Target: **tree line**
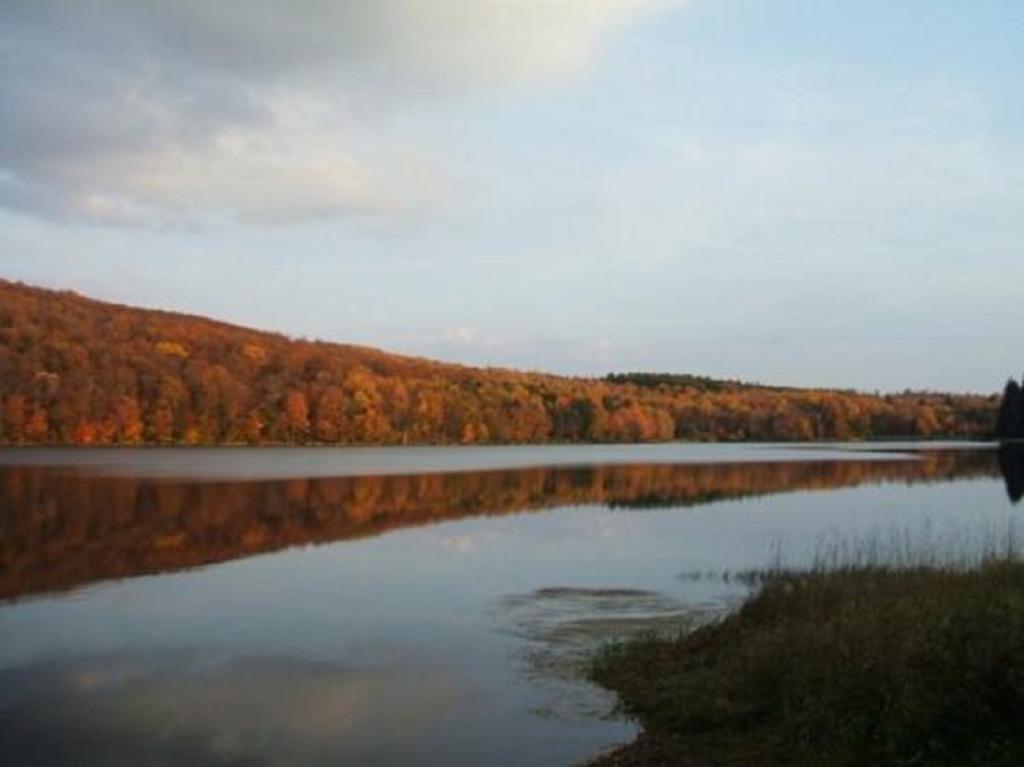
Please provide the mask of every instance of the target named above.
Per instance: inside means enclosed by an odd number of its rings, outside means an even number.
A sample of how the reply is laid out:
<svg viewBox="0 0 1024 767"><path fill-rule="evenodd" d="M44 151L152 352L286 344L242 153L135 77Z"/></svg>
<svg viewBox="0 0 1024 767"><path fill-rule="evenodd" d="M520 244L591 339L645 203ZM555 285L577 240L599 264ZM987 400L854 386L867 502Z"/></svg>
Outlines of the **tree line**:
<svg viewBox="0 0 1024 767"><path fill-rule="evenodd" d="M799 440L889 437L977 437L991 434L999 404L997 396L912 392L879 395L844 391L768 387L682 375L628 374L597 379L475 368L392 354L365 347L288 338L189 315L127 307L0 280L0 444L451 444L705 440Z"/></svg>

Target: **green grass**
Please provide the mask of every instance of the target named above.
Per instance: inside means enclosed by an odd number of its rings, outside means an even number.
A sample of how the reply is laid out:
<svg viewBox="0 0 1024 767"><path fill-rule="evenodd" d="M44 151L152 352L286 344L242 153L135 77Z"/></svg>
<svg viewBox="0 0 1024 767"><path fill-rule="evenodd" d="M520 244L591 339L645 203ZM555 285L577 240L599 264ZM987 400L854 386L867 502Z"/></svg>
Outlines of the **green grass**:
<svg viewBox="0 0 1024 767"><path fill-rule="evenodd" d="M933 564L904 567L865 563L818 568L810 572L773 571L764 575L756 592L737 612L721 621L676 638L649 636L606 647L593 661L591 679L618 693L622 711L639 719L648 739L660 740L688 760L659 754L664 763L742 765L1014 765L1024 763L1024 564L1006 556L969 567ZM639 748L632 758L607 759L609 764L644 764L647 749Z"/></svg>

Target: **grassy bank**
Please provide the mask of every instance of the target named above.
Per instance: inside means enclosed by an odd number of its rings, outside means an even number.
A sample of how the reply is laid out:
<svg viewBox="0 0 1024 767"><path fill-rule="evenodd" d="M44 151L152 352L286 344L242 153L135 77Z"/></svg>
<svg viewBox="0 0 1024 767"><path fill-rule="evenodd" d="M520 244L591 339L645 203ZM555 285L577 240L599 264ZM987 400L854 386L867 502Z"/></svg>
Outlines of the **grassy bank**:
<svg viewBox="0 0 1024 767"><path fill-rule="evenodd" d="M1013 765L1024 763L1024 564L1010 559L988 561L971 569L938 566L902 568L867 564L806 572L769 574L756 594L728 619L678 638L645 637L605 648L593 662L591 678L618 694L623 711L639 720L645 732L637 742L599 760L596 764L789 765Z"/></svg>

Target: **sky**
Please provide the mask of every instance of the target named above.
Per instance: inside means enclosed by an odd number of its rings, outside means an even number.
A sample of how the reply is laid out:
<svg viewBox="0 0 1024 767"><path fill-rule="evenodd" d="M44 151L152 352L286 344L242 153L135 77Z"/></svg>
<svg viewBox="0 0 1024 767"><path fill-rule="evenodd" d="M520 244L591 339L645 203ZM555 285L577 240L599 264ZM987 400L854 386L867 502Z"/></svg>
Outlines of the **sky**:
<svg viewBox="0 0 1024 767"><path fill-rule="evenodd" d="M0 0L0 276L124 303L187 311L266 329L466 363L586 375L635 370L694 373L770 383L883 390L924 389L994 391L1024 367L1024 4L1016 0L411 0L146 0Z"/></svg>

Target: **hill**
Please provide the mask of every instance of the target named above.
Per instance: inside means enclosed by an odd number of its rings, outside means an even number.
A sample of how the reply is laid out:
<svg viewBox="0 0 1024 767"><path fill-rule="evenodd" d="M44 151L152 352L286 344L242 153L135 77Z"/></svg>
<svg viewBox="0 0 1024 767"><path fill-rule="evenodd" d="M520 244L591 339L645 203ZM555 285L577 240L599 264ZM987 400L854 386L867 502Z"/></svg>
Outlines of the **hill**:
<svg viewBox="0 0 1024 767"><path fill-rule="evenodd" d="M999 397L925 392L873 395L848 391L776 388L693 376L634 373L595 379L477 368L391 354L373 348L295 339L189 315L123 306L0 280L0 442L11 444L210 444L235 443L418 444L692 440L795 440L897 437L980 437L993 433Z"/></svg>

